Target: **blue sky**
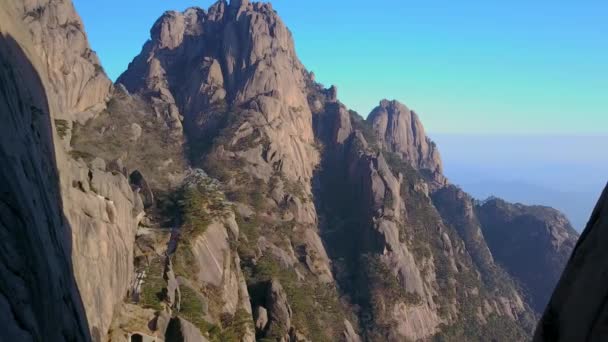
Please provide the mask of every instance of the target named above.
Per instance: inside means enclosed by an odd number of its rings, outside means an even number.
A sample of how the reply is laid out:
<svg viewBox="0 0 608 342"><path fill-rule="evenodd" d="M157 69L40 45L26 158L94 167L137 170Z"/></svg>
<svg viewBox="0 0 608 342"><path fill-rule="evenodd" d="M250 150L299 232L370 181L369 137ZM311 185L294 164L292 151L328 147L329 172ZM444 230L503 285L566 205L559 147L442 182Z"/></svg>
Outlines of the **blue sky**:
<svg viewBox="0 0 608 342"><path fill-rule="evenodd" d="M427 130L436 133L477 133L608 135L608 0L567 1L563 0L513 0L507 1L469 0L458 1L448 0L415 1L403 0L348 1L309 0L305 1L275 0L273 5L294 35L299 56L308 69L314 71L319 81L327 85L338 85L340 99L347 105L365 115L383 98L397 98L419 113ZM83 19L93 48L97 51L108 74L114 79L124 70L149 36L149 30L155 20L167 9L182 10L190 6L208 7L213 1L108 0L101 2L73 0Z"/></svg>

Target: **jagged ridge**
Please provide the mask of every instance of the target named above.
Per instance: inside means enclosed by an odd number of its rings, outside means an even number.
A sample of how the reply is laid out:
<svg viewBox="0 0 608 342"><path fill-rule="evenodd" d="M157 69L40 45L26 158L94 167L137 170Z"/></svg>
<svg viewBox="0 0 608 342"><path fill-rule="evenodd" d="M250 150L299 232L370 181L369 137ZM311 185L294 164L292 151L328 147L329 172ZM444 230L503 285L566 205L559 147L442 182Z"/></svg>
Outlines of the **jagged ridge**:
<svg viewBox="0 0 608 342"><path fill-rule="evenodd" d="M425 134L418 116L397 101L384 101L364 120L339 102L336 88L323 89L297 59L291 35L270 4L220 0L207 11L198 8L166 13L152 27L151 37L112 90L82 31L82 25L70 2L49 1L40 6L27 1L22 19L31 29L24 41L36 41L35 54L47 57L49 85L46 92L58 102L49 115L55 122L56 151L65 214L72 226L74 271L94 340L120 340L135 331L172 338L252 341L256 338L296 341L335 341L431 339L453 340L522 339L530 334L535 312L544 299L534 293L536 285L520 262L511 260L493 240L509 235L519 216L540 236L550 236L545 251L549 261L531 265L533 270L546 267L558 270L575 237L566 222L537 208L510 207L503 211L476 202L444 179L438 149ZM68 56L64 61L45 53L50 49ZM74 36L72 42L52 41L52 36ZM191 167L203 167L216 181ZM74 313L74 320L83 320L82 314ZM550 278L541 288L552 287ZM524 233L516 238L529 241Z"/></svg>

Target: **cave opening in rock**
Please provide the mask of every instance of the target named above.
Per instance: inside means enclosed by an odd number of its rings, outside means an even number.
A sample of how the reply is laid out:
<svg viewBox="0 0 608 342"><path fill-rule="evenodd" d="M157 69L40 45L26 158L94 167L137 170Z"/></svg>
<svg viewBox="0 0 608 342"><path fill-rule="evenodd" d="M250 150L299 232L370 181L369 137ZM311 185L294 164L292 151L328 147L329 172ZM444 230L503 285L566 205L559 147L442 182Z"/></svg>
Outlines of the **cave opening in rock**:
<svg viewBox="0 0 608 342"><path fill-rule="evenodd" d="M136 333L136 334L131 335L131 337L130 341L133 342L143 342L143 336L139 334Z"/></svg>

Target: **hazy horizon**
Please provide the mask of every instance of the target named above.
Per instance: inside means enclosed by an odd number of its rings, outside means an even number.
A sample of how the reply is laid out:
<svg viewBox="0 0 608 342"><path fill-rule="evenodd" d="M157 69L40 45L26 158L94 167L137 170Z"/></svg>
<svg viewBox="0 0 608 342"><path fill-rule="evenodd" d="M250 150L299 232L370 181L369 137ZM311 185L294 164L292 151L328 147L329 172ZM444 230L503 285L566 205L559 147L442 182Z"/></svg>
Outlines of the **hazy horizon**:
<svg viewBox="0 0 608 342"><path fill-rule="evenodd" d="M579 232L584 226L608 179L608 161L597 152L608 150L608 136L544 135L516 135L460 134L430 134L437 144L444 163L445 174L453 183L461 186L475 197L481 199L494 195L509 201L550 206L564 212Z"/></svg>

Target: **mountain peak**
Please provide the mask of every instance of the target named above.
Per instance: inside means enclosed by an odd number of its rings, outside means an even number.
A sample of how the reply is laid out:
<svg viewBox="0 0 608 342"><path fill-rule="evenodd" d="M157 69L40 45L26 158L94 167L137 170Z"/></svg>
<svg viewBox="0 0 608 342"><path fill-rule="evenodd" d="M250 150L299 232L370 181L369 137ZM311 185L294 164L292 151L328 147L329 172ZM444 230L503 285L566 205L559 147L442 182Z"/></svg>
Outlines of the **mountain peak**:
<svg viewBox="0 0 608 342"><path fill-rule="evenodd" d="M418 169L424 169L428 170L434 174L442 174L443 170L441 159L436 145L426 136L423 125L415 112L411 110L405 105L396 100L391 100L383 99L375 109L369 115L367 121L372 124L379 138L379 143L386 149L399 155L406 160L410 162L412 166Z"/></svg>

